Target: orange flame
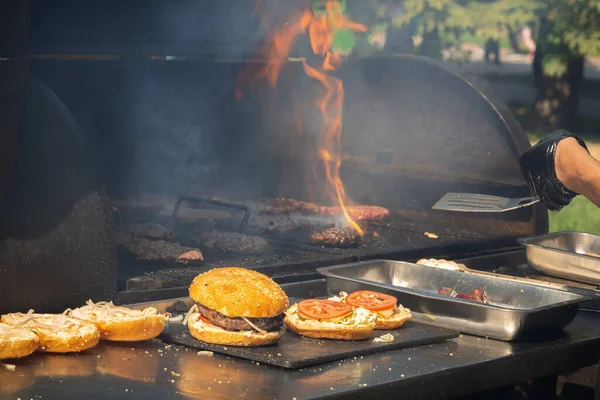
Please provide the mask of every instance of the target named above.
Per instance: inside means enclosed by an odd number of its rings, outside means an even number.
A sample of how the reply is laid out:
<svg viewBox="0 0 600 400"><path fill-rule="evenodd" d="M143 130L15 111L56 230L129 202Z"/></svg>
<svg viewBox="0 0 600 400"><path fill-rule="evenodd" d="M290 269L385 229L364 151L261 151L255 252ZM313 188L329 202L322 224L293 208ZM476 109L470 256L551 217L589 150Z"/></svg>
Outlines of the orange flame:
<svg viewBox="0 0 600 400"><path fill-rule="evenodd" d="M298 35L308 34L313 53L322 56L322 64L317 67L310 66L306 60L302 60L303 69L307 75L320 83L324 89L323 95L316 99L316 105L320 111L325 126L319 152L324 165L327 182L330 186L331 195L338 203L348 224L361 235L365 234L360 227L349 215L345 205L348 200L339 172L341 163L342 114L344 95L343 81L326 73L339 69L342 60L331 49L335 33L341 29L348 29L365 33L366 27L352 21L345 16L338 0L325 0L325 12L317 17L307 5L303 11L295 15L281 27L271 29L263 18L268 31L268 41L264 52L267 59L266 63L260 69L247 68L240 73L236 87L236 97L240 99L243 95L240 86L242 82L256 83L261 80L266 80L272 87L276 86L281 70L288 58ZM257 0L255 11L265 17L261 0Z"/></svg>

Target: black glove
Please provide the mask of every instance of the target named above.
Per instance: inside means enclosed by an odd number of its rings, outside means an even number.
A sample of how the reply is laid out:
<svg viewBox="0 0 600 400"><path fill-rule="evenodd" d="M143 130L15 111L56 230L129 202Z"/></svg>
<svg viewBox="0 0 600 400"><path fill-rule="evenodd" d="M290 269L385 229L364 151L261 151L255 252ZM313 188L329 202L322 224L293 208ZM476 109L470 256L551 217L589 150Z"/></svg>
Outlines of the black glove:
<svg viewBox="0 0 600 400"><path fill-rule="evenodd" d="M520 161L521 170L523 175L534 192L550 211L558 211L571 202L574 197L578 194L567 189L558 179L556 175L555 164L555 160L556 150L560 141L566 138L572 137L576 139L582 147L588 150L583 140L565 130L560 130L552 133L543 138L540 142L522 154Z"/></svg>

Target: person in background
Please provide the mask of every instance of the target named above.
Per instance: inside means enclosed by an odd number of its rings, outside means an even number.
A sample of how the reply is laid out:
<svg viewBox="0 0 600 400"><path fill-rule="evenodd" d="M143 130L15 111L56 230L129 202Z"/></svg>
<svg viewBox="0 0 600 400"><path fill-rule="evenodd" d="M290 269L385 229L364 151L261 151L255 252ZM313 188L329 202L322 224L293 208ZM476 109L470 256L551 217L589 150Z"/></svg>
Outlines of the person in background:
<svg viewBox="0 0 600 400"><path fill-rule="evenodd" d="M534 192L550 211L558 211L568 204L578 195L582 195L600 208L600 162L590 154L584 141L580 138L565 130L558 130L546 136L523 154L520 158L520 164L523 175Z"/></svg>
<svg viewBox="0 0 600 400"><path fill-rule="evenodd" d="M485 62L490 62L490 56L493 52L494 58L494 63L496 64L500 64L500 48L498 40L491 38L487 40L485 47L485 57L484 55Z"/></svg>
<svg viewBox="0 0 600 400"><path fill-rule="evenodd" d="M521 41L524 46L528 49L528 53L530 57L533 57L535 53L536 47L535 43L532 38L532 30L529 26L525 25L521 30Z"/></svg>

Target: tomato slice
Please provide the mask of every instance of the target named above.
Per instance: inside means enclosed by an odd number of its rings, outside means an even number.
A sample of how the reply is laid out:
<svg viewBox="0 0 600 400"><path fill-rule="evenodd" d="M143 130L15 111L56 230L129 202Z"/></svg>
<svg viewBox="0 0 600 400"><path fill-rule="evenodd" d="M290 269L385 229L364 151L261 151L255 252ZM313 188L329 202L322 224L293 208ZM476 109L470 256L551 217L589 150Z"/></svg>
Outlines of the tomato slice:
<svg viewBox="0 0 600 400"><path fill-rule="evenodd" d="M207 324L212 325L212 323L210 321L200 314L198 318L198 319Z"/></svg>
<svg viewBox="0 0 600 400"><path fill-rule="evenodd" d="M318 299L308 299L298 303L298 309L300 313L310 318L317 319L330 319L344 316L352 312L352 308L349 306L343 303L335 301Z"/></svg>
<svg viewBox="0 0 600 400"><path fill-rule="evenodd" d="M371 311L379 311L391 309L396 306L397 300L395 297L381 293L372 291L363 290L354 292L348 295L346 299L346 303L354 307L362 307Z"/></svg>

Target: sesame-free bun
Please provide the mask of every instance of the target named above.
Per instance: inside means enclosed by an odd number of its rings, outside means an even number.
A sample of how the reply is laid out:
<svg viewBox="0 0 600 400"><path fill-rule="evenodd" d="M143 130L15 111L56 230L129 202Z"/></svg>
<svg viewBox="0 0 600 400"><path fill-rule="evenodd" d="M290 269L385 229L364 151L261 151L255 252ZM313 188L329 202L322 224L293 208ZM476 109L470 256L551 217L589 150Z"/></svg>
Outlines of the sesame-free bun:
<svg viewBox="0 0 600 400"><path fill-rule="evenodd" d="M142 341L151 339L156 337L163 331L165 324L165 316L161 314L154 308L150 307L143 310L136 310L120 306L113 305L112 302L105 302L93 303L90 299L85 306L69 311L69 316L92 323L99 329L101 335L101 339L113 341Z"/></svg>
<svg viewBox="0 0 600 400"><path fill-rule="evenodd" d="M98 344L100 337L100 332L93 324L60 314L35 314L30 312L26 314L20 313L15 313L3 315L0 322L14 326L21 326L29 328L36 334L39 339L39 345L38 350L42 352L53 352L57 353L78 352L94 347Z"/></svg>
<svg viewBox="0 0 600 400"><path fill-rule="evenodd" d="M375 330L389 330L398 328L402 326L407 321L412 317L411 311L405 308L400 308L399 311L393 313L390 317L386 318L379 316L376 321Z"/></svg>
<svg viewBox="0 0 600 400"><path fill-rule="evenodd" d="M364 340L368 338L373 331L373 327L367 324L339 324L328 322L323 322L316 320L301 320L296 313L288 313L284 319L284 323L290 331L305 337L343 340Z"/></svg>
<svg viewBox="0 0 600 400"><path fill-rule="evenodd" d="M203 322L199 317L199 313L190 314L188 321L188 325L191 335L198 340L208 343L232 346L248 347L263 346L275 343L285 334L286 329L284 324L278 331L262 333L251 331L228 331L214 325Z"/></svg>
<svg viewBox="0 0 600 400"><path fill-rule="evenodd" d="M194 279L189 289L190 297L202 305L229 317L271 318L280 315L288 308L289 302L288 297L279 285L266 275L247 269L235 267L214 269L199 275Z"/></svg>
<svg viewBox="0 0 600 400"><path fill-rule="evenodd" d="M14 359L24 357L30 355L38 348L39 342L38 336L29 328L12 327L12 326L6 324L0 323L0 360L7 359Z"/></svg>

